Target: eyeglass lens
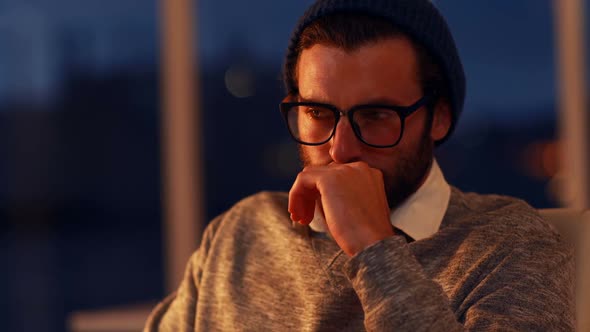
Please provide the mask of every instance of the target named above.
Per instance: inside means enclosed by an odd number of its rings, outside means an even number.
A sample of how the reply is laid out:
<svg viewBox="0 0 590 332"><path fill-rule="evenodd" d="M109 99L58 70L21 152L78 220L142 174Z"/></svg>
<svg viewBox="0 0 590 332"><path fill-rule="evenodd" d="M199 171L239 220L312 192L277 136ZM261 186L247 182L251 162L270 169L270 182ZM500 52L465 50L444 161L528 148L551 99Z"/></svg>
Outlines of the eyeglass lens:
<svg viewBox="0 0 590 332"><path fill-rule="evenodd" d="M313 144L317 144L325 142L331 137L336 128L337 122L337 113L330 108L318 106L308 106L298 105L290 108L287 113L288 124L291 132L295 138L304 143ZM398 114L394 111L389 109L375 108L364 108L355 110L352 117L353 123L352 125L357 128L359 137L367 144L379 146L388 146L396 143L401 135L402 122Z"/></svg>

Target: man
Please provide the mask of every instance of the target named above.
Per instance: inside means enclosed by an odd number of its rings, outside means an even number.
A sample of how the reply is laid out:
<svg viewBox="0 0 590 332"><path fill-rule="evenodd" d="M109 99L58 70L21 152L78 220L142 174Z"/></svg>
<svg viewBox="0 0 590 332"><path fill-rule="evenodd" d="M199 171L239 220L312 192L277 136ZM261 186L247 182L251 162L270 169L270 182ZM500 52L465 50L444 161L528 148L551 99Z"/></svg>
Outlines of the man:
<svg viewBox="0 0 590 332"><path fill-rule="evenodd" d="M571 250L563 244L554 230L526 203L509 197L467 194L449 186L433 157L433 148L449 137L461 113L466 85L459 56L445 21L428 0L318 0L302 17L294 32L286 55L284 77L289 95L280 106L291 135L300 145L301 158L305 166L288 193L262 193L245 199L209 224L199 250L191 258L179 289L155 308L145 330L203 331L264 330L404 331L513 330L574 330L573 259Z"/></svg>

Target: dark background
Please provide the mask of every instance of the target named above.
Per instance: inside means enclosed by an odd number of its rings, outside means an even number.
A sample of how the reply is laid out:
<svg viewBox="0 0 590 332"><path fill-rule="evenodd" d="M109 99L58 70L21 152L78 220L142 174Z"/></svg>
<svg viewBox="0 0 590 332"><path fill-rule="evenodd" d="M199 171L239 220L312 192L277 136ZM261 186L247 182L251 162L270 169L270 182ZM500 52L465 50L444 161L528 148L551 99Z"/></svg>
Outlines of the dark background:
<svg viewBox="0 0 590 332"><path fill-rule="evenodd" d="M159 11L157 2L142 0L0 0L0 269L0 323L2 331L63 331L67 316L72 311L154 301L163 297L162 227L160 149L160 106ZM536 207L558 206L551 183L557 171L556 122L556 82L552 9L550 0L492 1L442 0L435 1L448 20L461 52L469 84L464 114L454 137L436 152L449 183L465 190L506 194L522 197ZM299 167L295 147L290 141L276 107L284 95L280 78L281 63L291 28L310 0L217 1L200 0L195 12L204 127L206 212L209 219L245 196L261 190L288 190Z"/></svg>

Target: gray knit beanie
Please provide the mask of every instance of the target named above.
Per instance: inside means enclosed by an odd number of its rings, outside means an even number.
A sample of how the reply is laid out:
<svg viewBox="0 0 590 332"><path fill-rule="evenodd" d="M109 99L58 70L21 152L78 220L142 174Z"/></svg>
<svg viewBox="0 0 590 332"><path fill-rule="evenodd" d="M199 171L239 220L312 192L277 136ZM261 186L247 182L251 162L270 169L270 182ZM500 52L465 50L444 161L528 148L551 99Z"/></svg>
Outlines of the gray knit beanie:
<svg viewBox="0 0 590 332"><path fill-rule="evenodd" d="M381 17L389 21L414 41L424 47L440 65L448 85L452 114L452 123L446 137L436 143L439 144L446 140L453 132L463 107L465 95L465 77L462 64L453 38L446 22L440 13L430 0L317 0L305 13L299 20L291 36L284 63L283 78L288 93L295 93L297 85L294 81L293 72L288 69L293 68L298 60L297 48L301 34L308 25L319 18L337 13L357 13Z"/></svg>

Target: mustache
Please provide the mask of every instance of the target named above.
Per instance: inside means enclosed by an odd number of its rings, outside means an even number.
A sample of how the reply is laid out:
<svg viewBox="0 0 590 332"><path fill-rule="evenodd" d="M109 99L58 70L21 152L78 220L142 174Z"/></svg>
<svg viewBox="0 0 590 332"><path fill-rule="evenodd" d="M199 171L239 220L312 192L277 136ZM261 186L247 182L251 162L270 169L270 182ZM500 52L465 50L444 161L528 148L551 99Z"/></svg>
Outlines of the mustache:
<svg viewBox="0 0 590 332"><path fill-rule="evenodd" d="M313 162L305 150L303 146L299 144L298 149L301 167L303 168L307 166L325 166L336 163L335 161L328 157L328 158L320 160ZM350 163L362 161L360 158L353 158L355 159L348 160L347 163ZM374 166L370 165L368 166L372 167Z"/></svg>

